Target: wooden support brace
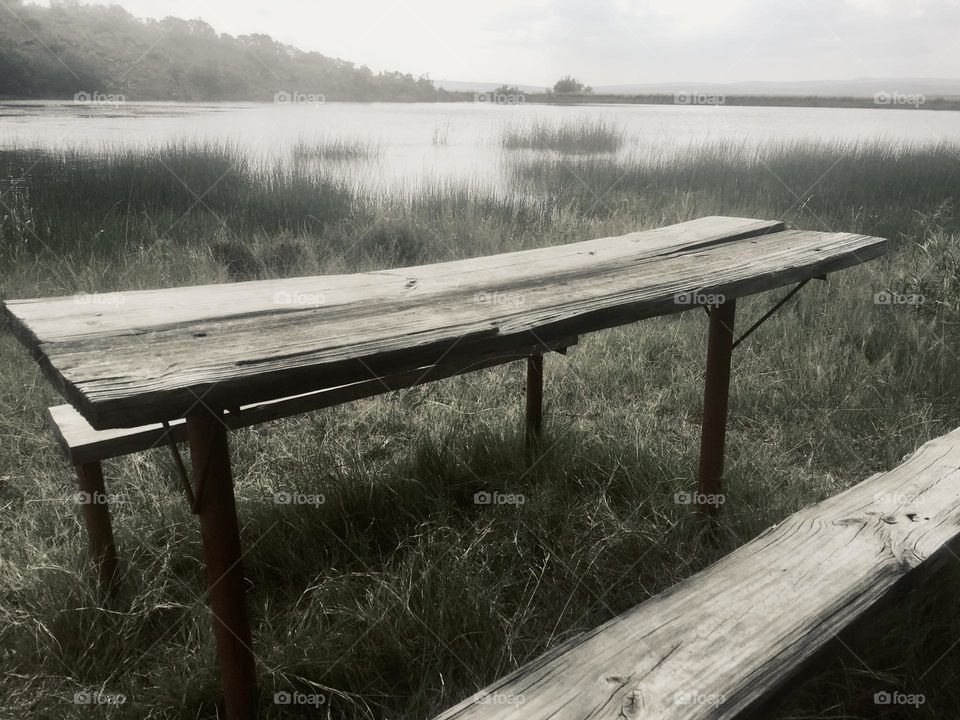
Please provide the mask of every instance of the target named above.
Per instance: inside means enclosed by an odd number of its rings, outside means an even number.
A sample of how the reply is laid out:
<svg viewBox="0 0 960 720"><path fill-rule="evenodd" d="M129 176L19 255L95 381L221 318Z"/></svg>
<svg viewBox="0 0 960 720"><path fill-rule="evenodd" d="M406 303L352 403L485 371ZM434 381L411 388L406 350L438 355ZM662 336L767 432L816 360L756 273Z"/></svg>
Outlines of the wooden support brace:
<svg viewBox="0 0 960 720"><path fill-rule="evenodd" d="M720 505L721 481L723 470L731 362L734 339L734 329L736 301L731 299L712 309L710 316L706 366L698 490L696 502L699 511L709 514L714 514Z"/></svg>
<svg viewBox="0 0 960 720"><path fill-rule="evenodd" d="M198 494L198 508L208 581L209 600L213 618L227 720L251 720L255 719L257 697L255 664L245 598L239 532L230 462L226 427L219 416L207 412L187 417L187 433L190 446L193 475L204 488L202 497Z"/></svg>
<svg viewBox="0 0 960 720"><path fill-rule="evenodd" d="M535 447L540 441L542 432L543 396L543 366L544 358L543 354L533 354L527 357L526 417L526 427L525 438L528 447Z"/></svg>
<svg viewBox="0 0 960 720"><path fill-rule="evenodd" d="M81 505L93 559L100 587L107 592L113 591L117 580L118 558L113 535L109 507L106 496L101 463L96 461L75 465L79 483L79 491L78 500Z"/></svg>

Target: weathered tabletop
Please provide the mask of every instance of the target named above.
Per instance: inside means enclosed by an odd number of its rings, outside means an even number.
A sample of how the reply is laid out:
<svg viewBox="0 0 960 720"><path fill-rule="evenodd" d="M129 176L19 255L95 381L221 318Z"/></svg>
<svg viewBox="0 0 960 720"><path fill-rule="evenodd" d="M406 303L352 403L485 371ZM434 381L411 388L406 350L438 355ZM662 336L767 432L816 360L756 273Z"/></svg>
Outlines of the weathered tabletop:
<svg viewBox="0 0 960 720"><path fill-rule="evenodd" d="M871 260L884 252L886 240L855 234L784 231L782 223L741 218L712 217L617 237L429 265L355 274L309 277L121 293L105 305L92 298L65 297L6 301L5 309L19 338L26 344L59 391L98 429L128 427L181 418L202 399L208 407L225 409L410 370L431 363L491 355L690 308L675 301L677 293L697 292L735 298L773 289Z"/></svg>

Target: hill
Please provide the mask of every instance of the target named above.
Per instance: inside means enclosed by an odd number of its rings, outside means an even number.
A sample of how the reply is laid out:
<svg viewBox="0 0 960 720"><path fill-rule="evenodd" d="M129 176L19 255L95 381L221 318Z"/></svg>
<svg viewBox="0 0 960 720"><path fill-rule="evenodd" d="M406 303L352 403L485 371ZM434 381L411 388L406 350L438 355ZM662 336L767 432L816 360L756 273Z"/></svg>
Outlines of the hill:
<svg viewBox="0 0 960 720"><path fill-rule="evenodd" d="M314 52L305 52L261 34L238 36L219 34L205 22L168 17L161 20L139 20L119 6L80 5L74 2L55 2L50 8L26 4L19 0L5 0L0 27L0 98L71 98L79 93L123 96L128 100L214 101L219 100L271 101L279 93L312 97L321 95L330 100L438 100L440 94L429 79L396 72L373 73L369 68Z"/></svg>

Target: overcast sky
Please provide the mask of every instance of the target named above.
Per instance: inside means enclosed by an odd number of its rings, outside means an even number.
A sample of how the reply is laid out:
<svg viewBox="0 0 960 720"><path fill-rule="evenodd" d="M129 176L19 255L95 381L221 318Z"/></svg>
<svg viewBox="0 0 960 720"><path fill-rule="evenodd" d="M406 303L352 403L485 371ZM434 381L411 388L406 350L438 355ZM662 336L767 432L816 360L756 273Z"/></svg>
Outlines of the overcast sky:
<svg viewBox="0 0 960 720"><path fill-rule="evenodd" d="M235 34L264 32L283 42L368 65L374 70L394 69L439 79L502 82L551 85L561 74L571 73L591 85L682 81L729 82L744 80L817 80L868 77L960 77L960 0L469 0L129 0L116 1L139 17L200 17L220 32Z"/></svg>

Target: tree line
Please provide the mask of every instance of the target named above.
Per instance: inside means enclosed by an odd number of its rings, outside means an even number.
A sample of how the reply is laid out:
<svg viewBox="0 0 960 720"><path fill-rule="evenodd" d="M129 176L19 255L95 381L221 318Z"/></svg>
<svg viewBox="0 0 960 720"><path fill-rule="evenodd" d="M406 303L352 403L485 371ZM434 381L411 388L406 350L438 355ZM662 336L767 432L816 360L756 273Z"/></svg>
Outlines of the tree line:
<svg viewBox="0 0 960 720"><path fill-rule="evenodd" d="M336 100L373 101L377 100L418 101L445 99L429 78L396 72L375 73L365 66L284 45L263 34L234 36L216 33L206 22L168 17L161 20L140 20L119 6L82 5L72 0L56 0L48 7L24 4L21 0L6 0L0 16L5 16L0 24L0 96L18 98L57 98L121 96L129 100L212 101L225 100L272 101L279 93L295 99L300 95Z"/></svg>

